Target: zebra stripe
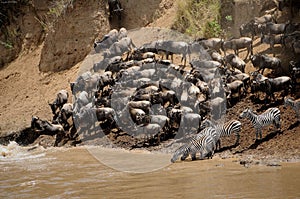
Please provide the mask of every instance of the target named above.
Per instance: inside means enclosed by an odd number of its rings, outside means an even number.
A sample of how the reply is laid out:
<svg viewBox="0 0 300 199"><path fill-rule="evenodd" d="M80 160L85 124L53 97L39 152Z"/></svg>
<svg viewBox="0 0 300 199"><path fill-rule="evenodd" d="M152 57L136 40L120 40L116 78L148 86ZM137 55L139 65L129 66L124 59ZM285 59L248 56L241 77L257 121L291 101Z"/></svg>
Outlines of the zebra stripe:
<svg viewBox="0 0 300 199"><path fill-rule="evenodd" d="M232 120L224 124L225 123L219 124L215 124L211 121L207 119L203 121L201 127L212 127L216 129L216 131L220 136L221 137L229 136L233 133L235 134L236 138L235 146L236 145L240 144L239 143L241 128L242 125L240 121L236 120ZM220 139L217 143L217 146L218 144L220 149L221 145L221 142Z"/></svg>
<svg viewBox="0 0 300 199"><path fill-rule="evenodd" d="M215 145L219 140L220 139L220 135L215 129L215 128L210 127L206 127L206 128L199 132L196 136L196 138L200 139L203 135L207 135L211 136L214 140Z"/></svg>
<svg viewBox="0 0 300 199"><path fill-rule="evenodd" d="M285 107L290 106L296 113L297 118L300 123L300 99L294 100L293 100L290 98L286 98L285 97L284 102Z"/></svg>
<svg viewBox="0 0 300 199"><path fill-rule="evenodd" d="M269 125L274 124L278 130L279 128L280 130L280 110L277 108L269 108L263 113L259 115L255 114L251 109L247 109L243 111L240 115L241 118L247 118L251 121L253 126L256 130L256 139L258 139L258 133L260 136L260 140L262 137L262 128Z"/></svg>
<svg viewBox="0 0 300 199"><path fill-rule="evenodd" d="M214 143L214 139L209 135L205 135L201 136L195 136L190 139L190 142L182 146L176 150L171 160L172 164L173 163L181 156L181 161L185 160L189 155L191 155L193 161L194 160L196 159L196 154L199 153L200 153L200 158L198 159L202 159L206 157L207 156L212 157L214 152L214 148L215 144Z"/></svg>

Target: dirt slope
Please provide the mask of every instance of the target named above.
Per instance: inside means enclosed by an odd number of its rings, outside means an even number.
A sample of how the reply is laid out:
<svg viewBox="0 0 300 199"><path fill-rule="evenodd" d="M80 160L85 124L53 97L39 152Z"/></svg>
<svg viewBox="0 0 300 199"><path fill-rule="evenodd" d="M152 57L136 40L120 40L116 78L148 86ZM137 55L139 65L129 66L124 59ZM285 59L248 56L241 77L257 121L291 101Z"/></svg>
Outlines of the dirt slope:
<svg viewBox="0 0 300 199"><path fill-rule="evenodd" d="M51 112L47 102L54 100L56 92L57 92L61 89L65 89L69 90L69 82L76 78L78 66L75 66L69 70L61 72L49 74L40 73L38 68L41 52L41 47L40 47L30 53L19 57L4 69L0 71L0 93L1 91L0 99L1 103L0 122L0 133L3 135L23 128L30 125L31 117L33 115L37 115L42 118L51 119Z"/></svg>

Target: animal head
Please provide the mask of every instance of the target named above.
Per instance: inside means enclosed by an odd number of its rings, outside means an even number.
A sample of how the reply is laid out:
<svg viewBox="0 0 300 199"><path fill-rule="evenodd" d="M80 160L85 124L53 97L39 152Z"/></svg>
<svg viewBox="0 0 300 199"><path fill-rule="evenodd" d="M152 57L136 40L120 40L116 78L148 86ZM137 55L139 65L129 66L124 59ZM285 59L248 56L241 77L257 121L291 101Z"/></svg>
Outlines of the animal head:
<svg viewBox="0 0 300 199"><path fill-rule="evenodd" d="M291 99L293 98L285 97L284 98L284 106L287 107L288 105L289 104L294 101Z"/></svg>
<svg viewBox="0 0 300 199"><path fill-rule="evenodd" d="M145 117L145 113L141 112L137 112L136 115L136 120L140 122L142 122Z"/></svg>
<svg viewBox="0 0 300 199"><path fill-rule="evenodd" d="M54 103L48 103L51 109L53 114L55 115L56 113L56 111L58 107L56 103L57 102L52 102Z"/></svg>
<svg viewBox="0 0 300 199"><path fill-rule="evenodd" d="M240 118L244 118L249 116L248 115L252 112L252 110L248 108L244 110L239 116Z"/></svg>
<svg viewBox="0 0 300 199"><path fill-rule="evenodd" d="M210 119L206 119L203 121L202 122L200 126L200 129L203 129L208 127L212 127L213 125L212 121L208 120Z"/></svg>
<svg viewBox="0 0 300 199"><path fill-rule="evenodd" d="M36 116L32 116L31 124L31 128L34 129L36 127L36 123L39 119L40 118Z"/></svg>
<svg viewBox="0 0 300 199"><path fill-rule="evenodd" d="M35 116L32 116L31 124L32 123L33 123L38 120L39 120L39 117Z"/></svg>

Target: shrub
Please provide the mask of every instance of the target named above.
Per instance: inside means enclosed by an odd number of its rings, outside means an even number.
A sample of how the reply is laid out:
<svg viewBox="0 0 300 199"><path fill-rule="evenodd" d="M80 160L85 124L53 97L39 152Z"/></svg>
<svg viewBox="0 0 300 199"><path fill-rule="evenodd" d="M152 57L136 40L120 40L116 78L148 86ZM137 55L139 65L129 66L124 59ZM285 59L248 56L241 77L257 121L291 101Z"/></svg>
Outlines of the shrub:
<svg viewBox="0 0 300 199"><path fill-rule="evenodd" d="M201 37L205 36L206 37L219 36L221 33L221 27L219 21L220 16L219 12L220 8L220 0L177 0L177 5L178 9L176 14L176 18L172 28L177 30L180 32L185 33L191 36L197 37Z"/></svg>

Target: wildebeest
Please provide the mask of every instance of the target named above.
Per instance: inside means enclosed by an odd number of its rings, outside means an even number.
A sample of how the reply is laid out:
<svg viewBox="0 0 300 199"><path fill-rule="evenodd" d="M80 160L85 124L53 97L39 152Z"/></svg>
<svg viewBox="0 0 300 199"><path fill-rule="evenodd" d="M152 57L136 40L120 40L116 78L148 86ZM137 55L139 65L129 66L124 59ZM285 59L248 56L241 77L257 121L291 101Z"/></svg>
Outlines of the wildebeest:
<svg viewBox="0 0 300 199"><path fill-rule="evenodd" d="M274 78L268 78L262 75L263 74L258 74L255 79L257 83L261 86L262 86L262 91L266 93L266 97L265 100L270 97L274 100L275 100L274 93L275 92L285 91L284 92L283 98L285 96L291 91L292 87L292 81L290 77L286 76L282 76Z"/></svg>
<svg viewBox="0 0 300 199"><path fill-rule="evenodd" d="M155 123L159 125L160 125L161 129L162 128L166 126L169 126L170 120L167 116L163 115L150 115L150 123Z"/></svg>
<svg viewBox="0 0 300 199"><path fill-rule="evenodd" d="M68 124L68 119L72 117L73 115L73 104L71 103L68 103L64 104L59 113L57 119L58 123L60 123L65 128L71 127L70 126L69 122Z"/></svg>
<svg viewBox="0 0 300 199"><path fill-rule="evenodd" d="M258 26L262 34L266 35L273 34L284 34L286 29L286 25L288 24L283 23L279 24L271 23L273 22L269 22Z"/></svg>
<svg viewBox="0 0 300 199"><path fill-rule="evenodd" d="M276 24L276 20L273 15L269 14L267 14L260 17L256 17L247 23L241 25L239 31L240 29L240 35L242 36L246 36L251 35L252 39L254 39L254 35L255 36L259 34L261 25L270 22L275 22Z"/></svg>
<svg viewBox="0 0 300 199"><path fill-rule="evenodd" d="M291 75L294 85L295 84L299 83L300 77L300 61L296 62L294 61L290 61L289 64L290 75Z"/></svg>
<svg viewBox="0 0 300 199"><path fill-rule="evenodd" d="M160 102L162 106L165 106L167 104L173 106L175 106L178 102L178 100L176 96L176 92L172 90L163 90L158 93L158 96L157 93L154 93L154 98L156 102Z"/></svg>
<svg viewBox="0 0 300 199"><path fill-rule="evenodd" d="M115 110L109 107L101 107L99 108L95 108L96 115L97 119L97 121L103 122L108 121L109 125L110 123L110 128L112 124L117 121Z"/></svg>
<svg viewBox="0 0 300 199"><path fill-rule="evenodd" d="M217 51L219 53L221 53L221 51L220 51L223 40L224 39L218 38L211 38L205 39L207 38L203 38L196 40L198 43L204 46L204 48L209 49L213 49Z"/></svg>
<svg viewBox="0 0 300 199"><path fill-rule="evenodd" d="M208 107L210 107L210 114L212 119L217 120L223 117L226 112L226 103L227 103L225 98L221 97L216 97L208 101Z"/></svg>
<svg viewBox="0 0 300 199"><path fill-rule="evenodd" d="M283 40L283 34L276 35L272 34L270 35L262 35L261 38L261 43L265 43L270 45L270 49L273 51L273 56L275 56L274 47L275 44L282 44Z"/></svg>
<svg viewBox="0 0 300 199"><path fill-rule="evenodd" d="M136 108L132 108L130 106L128 110L129 112L133 122L137 124L142 124L144 121L146 117L146 115L145 111L141 110L143 109ZM121 115L122 117L122 114ZM128 118L127 119L128 121Z"/></svg>
<svg viewBox="0 0 300 199"><path fill-rule="evenodd" d="M135 46L132 41L131 38L127 37L126 37L112 44L109 49L103 52L103 56L106 58L111 57L122 55L125 52L131 50L135 48Z"/></svg>
<svg viewBox="0 0 300 199"><path fill-rule="evenodd" d="M167 58L168 60L168 55L171 55L172 62L173 60L173 54L181 54L182 56L181 63L184 59L184 65L186 64L186 60L188 55L190 54L189 51L189 45L185 42L180 42L168 40L169 41L166 41L160 40L156 42L156 49L159 51L165 51L166 53Z"/></svg>
<svg viewBox="0 0 300 199"><path fill-rule="evenodd" d="M31 128L35 130L41 134L52 135L54 135L60 132L64 132L64 129L62 125L58 124L53 124L45 120L41 120L39 117L35 116L33 116L31 122Z"/></svg>
<svg viewBox="0 0 300 199"><path fill-rule="evenodd" d="M213 68L220 67L222 64L221 63L217 61L207 60L194 60L190 62L191 66L194 68Z"/></svg>
<svg viewBox="0 0 300 199"><path fill-rule="evenodd" d="M244 94L245 90L244 84L243 82L239 80L236 80L230 83L225 83L224 85L225 91L229 92L228 93L227 97L230 106L231 104L232 106L231 102L235 94L237 95L238 100L240 100L241 96Z"/></svg>
<svg viewBox="0 0 300 199"><path fill-rule="evenodd" d="M40 135L44 134L45 135L56 136L54 146L59 146L59 145L64 137L66 137L66 135L63 126L59 124L53 124L45 120L42 120L36 116L33 116L31 122L31 128Z"/></svg>
<svg viewBox="0 0 300 199"><path fill-rule="evenodd" d="M78 96L75 96L74 108L74 112L76 113L79 112L82 107L85 106L90 103L90 100L87 92L85 91L83 91L79 93Z"/></svg>
<svg viewBox="0 0 300 199"><path fill-rule="evenodd" d="M272 22L276 23L276 20L274 16L270 14L265 14L267 15L264 15L260 17L256 17L254 18L254 22L258 24L262 24L270 22Z"/></svg>
<svg viewBox="0 0 300 199"><path fill-rule="evenodd" d="M240 70L244 73L245 72L245 68L246 64L243 60L236 55L234 54L230 54L226 56L225 55L224 61L225 59L225 63L231 64L229 65L233 68L236 68Z"/></svg>
<svg viewBox="0 0 300 199"><path fill-rule="evenodd" d="M226 50L231 49L235 51L233 52L237 55L239 54L239 50L245 48L247 49L247 54L245 58L246 60L249 54L251 54L252 56L253 52L252 39L248 37L240 37L242 38L233 39L226 41L225 40L222 44L222 49L226 56Z"/></svg>
<svg viewBox="0 0 300 199"><path fill-rule="evenodd" d="M229 73L226 78L226 83L230 83L236 80L244 81L243 82L246 89L247 89L250 84L250 76L248 74L244 73L240 73L240 74L229 75Z"/></svg>
<svg viewBox="0 0 300 199"><path fill-rule="evenodd" d="M148 101L144 100L142 101L130 101L127 103L127 107L132 108L142 109L145 113L149 114L151 106L151 103Z"/></svg>
<svg viewBox="0 0 300 199"><path fill-rule="evenodd" d="M118 40L122 40L120 39L127 37L128 35L127 29L123 27L121 28L120 28L118 36Z"/></svg>
<svg viewBox="0 0 300 199"><path fill-rule="evenodd" d="M212 50L208 51L208 52L211 57L213 61L216 61L222 64L224 64L224 62L223 58L221 54L214 50Z"/></svg>
<svg viewBox="0 0 300 199"><path fill-rule="evenodd" d="M96 52L97 53L98 53L108 48L114 43L118 40L118 31L116 29L112 29L108 34L104 35L104 36L100 41L96 41L94 44L94 48Z"/></svg>
<svg viewBox="0 0 300 199"><path fill-rule="evenodd" d="M281 60L278 58L274 57L270 57L266 55L256 54L251 56L250 57L251 61L254 67L259 68L258 71L262 71L261 73L263 74L265 68L267 68L272 69L276 71L280 70L281 73L283 70L281 64Z"/></svg>
<svg viewBox="0 0 300 199"><path fill-rule="evenodd" d="M182 116L182 125L185 133L191 134L193 132L190 132L194 126L194 129L195 127L194 132L197 132L200 126L201 122L201 116L199 114L195 113L187 113Z"/></svg>
<svg viewBox="0 0 300 199"><path fill-rule="evenodd" d="M295 41L292 45L292 49L294 54L296 55L300 54L300 41L298 40L299 41Z"/></svg>
<svg viewBox="0 0 300 199"><path fill-rule="evenodd" d="M251 38L254 39L254 35L255 37L258 33L257 32L257 24L255 24L254 20L252 20L247 23L241 25L239 29L240 33L240 36L243 37L250 36L251 34Z"/></svg>
<svg viewBox="0 0 300 199"><path fill-rule="evenodd" d="M67 91L65 90L61 90L57 93L56 98L53 102L54 103L49 103L50 108L51 106L52 113L56 116L57 116L57 112L58 108L60 110L65 103L67 103L69 95Z"/></svg>

